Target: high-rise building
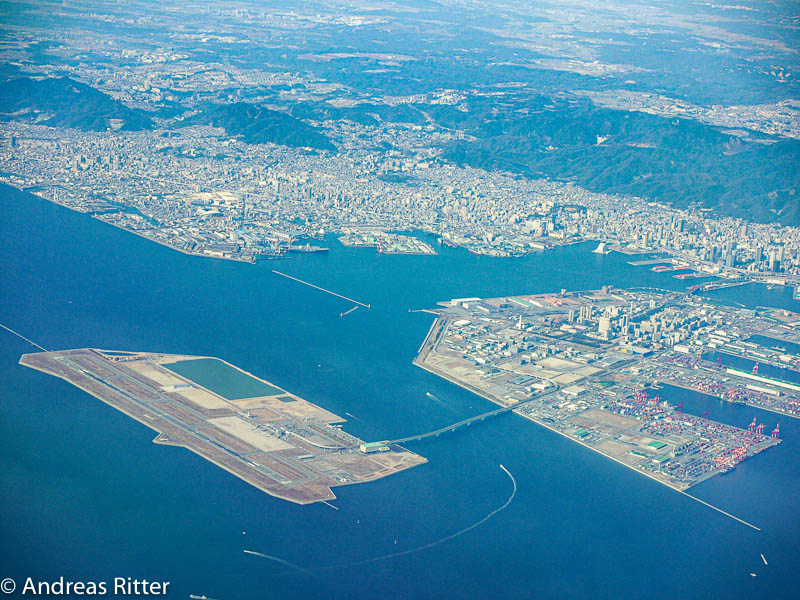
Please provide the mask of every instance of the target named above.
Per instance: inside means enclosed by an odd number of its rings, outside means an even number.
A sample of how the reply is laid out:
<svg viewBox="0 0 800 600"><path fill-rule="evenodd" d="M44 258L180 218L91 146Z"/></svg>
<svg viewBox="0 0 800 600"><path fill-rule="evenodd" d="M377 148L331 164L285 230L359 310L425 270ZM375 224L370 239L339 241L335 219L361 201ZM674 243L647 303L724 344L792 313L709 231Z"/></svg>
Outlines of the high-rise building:
<svg viewBox="0 0 800 600"><path fill-rule="evenodd" d="M611 319L608 317L600 317L598 321L598 332L602 335L607 338L611 330Z"/></svg>

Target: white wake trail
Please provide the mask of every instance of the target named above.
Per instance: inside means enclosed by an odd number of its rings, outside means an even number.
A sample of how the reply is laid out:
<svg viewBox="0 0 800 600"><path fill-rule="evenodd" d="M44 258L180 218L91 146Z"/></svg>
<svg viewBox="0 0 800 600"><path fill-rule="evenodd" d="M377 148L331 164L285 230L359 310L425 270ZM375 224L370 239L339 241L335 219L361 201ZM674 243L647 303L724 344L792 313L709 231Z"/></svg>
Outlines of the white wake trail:
<svg viewBox="0 0 800 600"><path fill-rule="evenodd" d="M356 566L362 565L420 552L444 543L462 535L482 525L509 506L514 499L517 492L517 484L515 478L501 463L500 467L509 477L513 485L513 489L507 500L499 507L495 509L478 521L462 529L437 540L409 549L375 557L363 560L317 568L317 570Z"/></svg>
<svg viewBox="0 0 800 600"><path fill-rule="evenodd" d="M434 541L408 549L362 560L306 569L277 557L250 550L244 550L244 552L274 561L306 574L314 576L314 571L322 571L340 568L358 566L416 553L432 548L465 534L482 525L509 506L516 496L517 490L517 483L513 475L501 463L500 467L511 480L513 487L511 494L503 504L490 512L478 521L462 529Z"/></svg>

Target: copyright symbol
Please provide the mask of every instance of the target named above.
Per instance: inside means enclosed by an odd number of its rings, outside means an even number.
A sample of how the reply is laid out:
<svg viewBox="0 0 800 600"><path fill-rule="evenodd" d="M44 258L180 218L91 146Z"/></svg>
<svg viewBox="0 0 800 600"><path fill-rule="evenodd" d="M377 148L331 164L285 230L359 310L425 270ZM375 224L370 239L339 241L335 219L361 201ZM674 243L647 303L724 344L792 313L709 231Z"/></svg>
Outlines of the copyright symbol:
<svg viewBox="0 0 800 600"><path fill-rule="evenodd" d="M0 589L3 593L8 594L13 593L16 587L16 584L14 580L10 578L4 578L0 584Z"/></svg>

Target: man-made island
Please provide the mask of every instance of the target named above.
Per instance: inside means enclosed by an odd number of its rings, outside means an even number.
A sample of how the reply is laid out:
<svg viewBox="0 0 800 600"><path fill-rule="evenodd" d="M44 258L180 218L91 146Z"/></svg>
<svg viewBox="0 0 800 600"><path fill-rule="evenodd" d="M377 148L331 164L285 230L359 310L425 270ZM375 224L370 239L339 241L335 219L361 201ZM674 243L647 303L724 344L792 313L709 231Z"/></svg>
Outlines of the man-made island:
<svg viewBox="0 0 800 600"><path fill-rule="evenodd" d="M270 495L299 504L306 504L335 499L331 487L375 480L424 463L426 459L401 447L365 444L336 425L344 419L219 359L204 357L88 349L23 354L19 363L65 380L158 432L155 443L185 447Z"/></svg>
<svg viewBox="0 0 800 600"><path fill-rule="evenodd" d="M800 314L770 309L749 310L727 307L695 295L651 289L616 290L607 285L603 290L494 298L461 298L444 303L415 360L417 365L681 492L717 473L731 470L741 461L779 443L780 427L773 421L766 430L755 418L747 430L737 428L683 412L680 389L666 390L665 385L689 389L796 418L800 416ZM676 398L670 405L659 393Z"/></svg>

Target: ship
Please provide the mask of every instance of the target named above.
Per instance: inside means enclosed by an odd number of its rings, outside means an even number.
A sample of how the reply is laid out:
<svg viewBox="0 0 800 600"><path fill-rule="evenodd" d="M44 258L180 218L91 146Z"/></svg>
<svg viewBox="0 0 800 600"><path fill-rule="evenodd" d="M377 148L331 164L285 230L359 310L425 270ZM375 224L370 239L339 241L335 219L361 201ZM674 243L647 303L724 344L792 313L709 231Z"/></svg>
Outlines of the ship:
<svg viewBox="0 0 800 600"><path fill-rule="evenodd" d="M255 261L268 260L275 260L285 258L285 252L280 249L274 251L270 250L262 252L255 254Z"/></svg>
<svg viewBox="0 0 800 600"><path fill-rule="evenodd" d="M288 252L299 253L321 253L330 251L328 247L313 246L308 243L304 245L290 245L288 248Z"/></svg>

